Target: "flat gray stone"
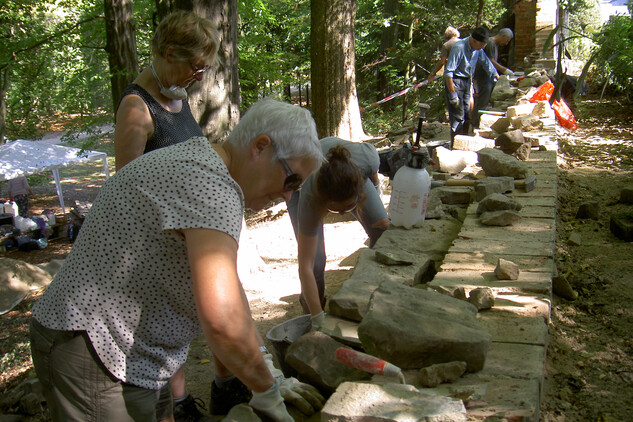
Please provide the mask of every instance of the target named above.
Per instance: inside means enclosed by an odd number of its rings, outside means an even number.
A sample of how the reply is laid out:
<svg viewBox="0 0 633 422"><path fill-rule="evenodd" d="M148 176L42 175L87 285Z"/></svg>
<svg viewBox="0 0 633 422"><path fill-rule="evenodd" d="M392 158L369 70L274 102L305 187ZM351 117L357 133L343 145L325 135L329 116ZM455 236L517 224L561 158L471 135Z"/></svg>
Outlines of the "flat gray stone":
<svg viewBox="0 0 633 422"><path fill-rule="evenodd" d="M336 316L354 321L362 321L369 305L369 301L371 296L378 286L375 279L368 280L353 276L345 281L341 288L328 300L328 313Z"/></svg>
<svg viewBox="0 0 633 422"><path fill-rule="evenodd" d="M467 291L477 288L486 287L491 289L495 294L504 293L528 294L532 293L545 294L550 293L552 288L551 273L546 272L524 271L520 272L517 280L498 280L493 271L485 271L490 267L482 262L478 262L480 271L467 269L459 270L446 270L439 272L433 280L426 285L432 288L443 287L451 291L458 287L462 287ZM467 265L470 269L478 265Z"/></svg>
<svg viewBox="0 0 633 422"><path fill-rule="evenodd" d="M505 242L511 239L513 243L528 242L553 242L555 239L555 232L553 229L555 219L537 218L524 218L510 226L485 226L481 224L478 217L474 214L468 213L465 219L464 225L458 236L460 239L485 240ZM522 209L521 214L524 214Z"/></svg>
<svg viewBox="0 0 633 422"><path fill-rule="evenodd" d="M361 348L362 344L358 336L358 322L342 318L336 317L331 312L326 314L324 320L319 329L319 331L344 344L357 348Z"/></svg>
<svg viewBox="0 0 633 422"><path fill-rule="evenodd" d="M555 268L554 261L554 255L547 256L543 255L530 255L508 254L500 250L488 252L484 250L476 251L458 251L452 250L446 255L438 273L434 279L434 281L443 276L443 272L448 271L465 271L488 272L494 277L494 270L499 257L510 260L518 264L521 271L521 277L528 273L543 273L552 274Z"/></svg>
<svg viewBox="0 0 633 422"><path fill-rule="evenodd" d="M480 201L492 193L508 193L514 191L514 178L509 176L502 176L498 177L488 177L475 181L474 185L475 193L475 200Z"/></svg>
<svg viewBox="0 0 633 422"><path fill-rule="evenodd" d="M469 420L480 421L486 420L493 421L513 420L526 422L539 420L540 394L541 389L538 380L513 378L504 375L478 374L468 374L451 384L443 384L431 389L420 389L422 391L445 396L464 397L468 402L468 414Z"/></svg>
<svg viewBox="0 0 633 422"><path fill-rule="evenodd" d="M488 240L482 239L456 239L450 252L480 252L495 253L505 257L517 255L522 256L539 256L554 257L554 245L545 243L538 241L528 241L524 243L512 241L502 244L493 243ZM504 258L512 261L517 262L512 258Z"/></svg>
<svg viewBox="0 0 633 422"><path fill-rule="evenodd" d="M477 214L481 214L485 212L507 210L515 211L519 211L522 209L522 205L518 202L501 193L492 193L481 200L478 205L477 210Z"/></svg>
<svg viewBox="0 0 633 422"><path fill-rule="evenodd" d="M469 187L455 186L451 186L447 187L440 187L434 190L438 193L440 199L443 204L454 205L461 205L468 204L472 201L473 197L473 188Z"/></svg>
<svg viewBox="0 0 633 422"><path fill-rule="evenodd" d="M469 371L479 371L483 366L487 347L491 339L489 334L482 329L476 318L476 308L468 303L433 291L411 288L393 283L384 282L374 293L369 309L358 329L359 336L367 353L382 358L404 369L421 368L432 364L459 361L467 362Z"/></svg>
<svg viewBox="0 0 633 422"><path fill-rule="evenodd" d="M479 151L478 152L479 163L487 176L510 176L516 179L525 179L528 175L528 167L526 163L518 160L514 157L505 153L497 149L486 148Z"/></svg>
<svg viewBox="0 0 633 422"><path fill-rule="evenodd" d="M358 422L371 421L395 421L399 422L422 421L436 422L453 421L467 421L466 410L461 400L432 394L423 393L411 385L395 384L376 385L372 384L347 382L341 385L333 395L329 398L321 412L321 420Z"/></svg>
<svg viewBox="0 0 633 422"><path fill-rule="evenodd" d="M519 316L528 317L535 317L540 316L546 321L550 321L551 311L551 294L544 295L534 294L498 293L495 299L495 309L501 312L503 311L513 313Z"/></svg>
<svg viewBox="0 0 633 422"><path fill-rule="evenodd" d="M515 211L509 210L502 210L498 211L488 211L481 213L480 220L483 225L492 226L508 226L513 224L521 218L520 214Z"/></svg>
<svg viewBox="0 0 633 422"><path fill-rule="evenodd" d="M548 327L544 320L541 316L526 317L527 316L520 316L514 313L500 310L494 308L488 311L478 314L478 318L486 328L488 332L492 335L493 343L511 343L533 345L538 345L546 347L548 343Z"/></svg>
<svg viewBox="0 0 633 422"><path fill-rule="evenodd" d="M492 343L483 373L494 375L504 375L515 378L530 379L536 379L542 385L544 377L545 357L546 351L545 347L538 345L503 343Z"/></svg>
<svg viewBox="0 0 633 422"><path fill-rule="evenodd" d="M378 263L386 265L410 265L417 261L417 257L409 252L401 250L386 250L379 248L374 248L375 254L375 258Z"/></svg>

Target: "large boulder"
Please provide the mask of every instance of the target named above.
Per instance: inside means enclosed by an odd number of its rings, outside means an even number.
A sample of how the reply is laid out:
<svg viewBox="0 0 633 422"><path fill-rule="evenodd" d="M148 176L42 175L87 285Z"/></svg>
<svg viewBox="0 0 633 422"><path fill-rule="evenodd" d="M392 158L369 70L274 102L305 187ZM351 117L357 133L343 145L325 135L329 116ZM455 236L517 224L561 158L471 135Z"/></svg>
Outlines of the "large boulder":
<svg viewBox="0 0 633 422"><path fill-rule="evenodd" d="M471 304L434 291L410 287L391 282L385 282L373 294L368 311L358 328L359 337L366 352L386 360L404 369L422 368L433 364L460 361L466 362L468 371L473 372L483 369L488 348L493 339L476 318L477 309Z"/></svg>

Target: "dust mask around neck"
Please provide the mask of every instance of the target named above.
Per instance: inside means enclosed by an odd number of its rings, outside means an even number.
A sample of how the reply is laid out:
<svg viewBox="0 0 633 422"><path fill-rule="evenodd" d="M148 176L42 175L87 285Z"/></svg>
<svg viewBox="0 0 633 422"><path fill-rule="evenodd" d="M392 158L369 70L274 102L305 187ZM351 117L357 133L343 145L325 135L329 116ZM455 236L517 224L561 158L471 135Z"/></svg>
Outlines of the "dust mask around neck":
<svg viewBox="0 0 633 422"><path fill-rule="evenodd" d="M187 91L183 88L177 85L173 85L169 88L164 87L157 75L157 74L154 68L153 63L151 63L150 66L151 71L157 82L160 88L160 92L165 96L172 99L183 100L187 98Z"/></svg>

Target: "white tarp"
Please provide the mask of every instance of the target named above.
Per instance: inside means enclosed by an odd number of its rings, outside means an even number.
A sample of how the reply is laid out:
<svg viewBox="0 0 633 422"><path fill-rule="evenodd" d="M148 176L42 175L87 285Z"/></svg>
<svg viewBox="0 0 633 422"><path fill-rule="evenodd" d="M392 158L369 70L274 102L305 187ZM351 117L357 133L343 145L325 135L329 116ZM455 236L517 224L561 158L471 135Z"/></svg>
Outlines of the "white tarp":
<svg viewBox="0 0 633 422"><path fill-rule="evenodd" d="M9 180L22 175L28 175L45 171L52 171L62 212L65 213L65 209L58 169L72 165L97 160L103 160L105 176L109 179L109 172L107 154L103 152L82 150L75 148L41 142L24 140L17 140L0 146L0 180Z"/></svg>

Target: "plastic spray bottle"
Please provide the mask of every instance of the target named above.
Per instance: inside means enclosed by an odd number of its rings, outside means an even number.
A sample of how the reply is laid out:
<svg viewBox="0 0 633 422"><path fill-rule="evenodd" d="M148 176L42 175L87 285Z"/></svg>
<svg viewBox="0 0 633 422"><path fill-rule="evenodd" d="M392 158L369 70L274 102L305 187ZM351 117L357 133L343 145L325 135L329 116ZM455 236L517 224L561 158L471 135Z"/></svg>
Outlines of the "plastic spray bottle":
<svg viewBox="0 0 633 422"><path fill-rule="evenodd" d="M407 163L398 170L395 175L393 181L389 210L392 224L409 229L414 226L423 224L427 208L431 184L430 177L425 167L429 160L428 154L425 150L421 150L414 147L412 152L408 159Z"/></svg>

